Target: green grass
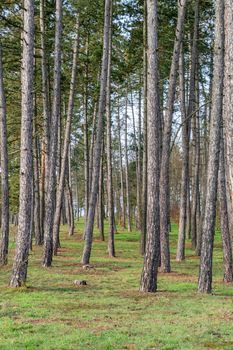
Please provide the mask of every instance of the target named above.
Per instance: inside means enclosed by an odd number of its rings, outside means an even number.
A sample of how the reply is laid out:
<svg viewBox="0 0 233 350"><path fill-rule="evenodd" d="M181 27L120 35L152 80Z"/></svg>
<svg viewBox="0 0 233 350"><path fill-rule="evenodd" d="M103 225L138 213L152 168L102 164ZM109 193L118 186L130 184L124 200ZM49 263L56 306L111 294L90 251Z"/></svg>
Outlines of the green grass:
<svg viewBox="0 0 233 350"><path fill-rule="evenodd" d="M42 252L41 248L35 248L30 257L27 288L15 289L7 288L11 270L14 244L12 240L9 266L1 268L0 279L0 350L21 350L25 349L58 350L80 349L91 350L121 350L125 349L152 350L172 350L233 349L233 286L222 284L223 269L221 245L218 231L216 237L214 261L214 295L199 295L196 291L199 260L194 255L187 242L187 258L185 262L175 263L177 226L173 224L171 238L172 274L159 274L158 292L154 294L143 294L138 292L142 263L142 259L139 254L139 232L128 233L120 231L116 236L116 246L117 258L111 259L107 256L106 242L94 241L91 264L96 268L87 271L83 270L80 261L83 243L80 239L84 224L80 223L76 227L75 235L71 238L67 237L66 228L62 228L62 247L58 256L54 258L53 268L43 269L40 264ZM74 279L86 279L88 286L75 287L73 283Z"/></svg>

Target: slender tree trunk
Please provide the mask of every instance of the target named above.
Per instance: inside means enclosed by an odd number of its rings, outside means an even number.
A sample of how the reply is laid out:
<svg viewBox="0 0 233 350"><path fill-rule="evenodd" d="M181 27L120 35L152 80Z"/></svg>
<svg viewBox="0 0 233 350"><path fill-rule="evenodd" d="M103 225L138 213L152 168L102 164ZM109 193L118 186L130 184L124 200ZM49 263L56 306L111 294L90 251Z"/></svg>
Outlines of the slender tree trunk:
<svg viewBox="0 0 233 350"><path fill-rule="evenodd" d="M125 115L125 141L124 145L125 161L125 173L126 193L126 198L127 212L128 230L130 233L132 229L131 226L131 216L130 197L129 179L129 175L128 156L128 121L127 123L128 115L128 88L126 88L126 96Z"/></svg>
<svg viewBox="0 0 233 350"><path fill-rule="evenodd" d="M137 158L136 163L137 161L137 226L141 231L142 225L142 174L141 149L141 89L140 87L139 94L139 109L138 128L138 139L137 146L138 150L137 154Z"/></svg>
<svg viewBox="0 0 233 350"><path fill-rule="evenodd" d="M178 239L176 260L181 261L185 259L185 232L186 228L187 208L187 193L188 187L189 165L189 138L188 125L189 125L188 120L186 120L185 90L185 85L184 62L184 58L183 49L181 46L180 57L180 65L179 69L180 83L180 107L181 111L182 133L182 176L181 183L180 206L179 230Z"/></svg>
<svg viewBox="0 0 233 350"><path fill-rule="evenodd" d="M53 233L54 215L56 199L56 168L57 154L58 132L58 126L60 115L60 109L61 95L60 97L61 89L60 85L61 77L61 49L62 27L62 0L56 0L56 18L55 41L54 68L54 77L53 100L51 127L50 135L51 135L50 141L49 162L49 168L48 183L46 201L45 231L44 251L42 263L44 267L48 267L52 265L53 245Z"/></svg>
<svg viewBox="0 0 233 350"><path fill-rule="evenodd" d="M232 0L226 0L225 3L225 60L224 95L224 104L223 123L225 127L225 131L224 136L226 148L226 167L227 189L227 193L229 216L229 221L230 225L231 237L233 237L233 156L232 158L233 150L233 106L232 102L233 90L233 78L232 74L233 70L233 37L232 4Z"/></svg>
<svg viewBox="0 0 233 350"><path fill-rule="evenodd" d="M121 213L121 218L120 222L123 228L127 227L126 226L125 209L125 200L124 181L123 173L122 154L121 135L120 115L120 101L118 97L118 111L117 115L118 131L119 152L119 158L120 176L120 181L121 185L120 192Z"/></svg>
<svg viewBox="0 0 233 350"><path fill-rule="evenodd" d="M103 201L104 199L103 192L103 153L102 154L101 161L100 169L99 184L98 203L98 216L99 228L101 242L105 240L104 229L104 216ZM103 152L103 148L102 146L102 151Z"/></svg>
<svg viewBox="0 0 233 350"><path fill-rule="evenodd" d="M41 213L41 224L40 222L42 239L44 239L44 229L45 207L45 202L46 188L48 184L48 174L49 164L48 166L49 158L49 146L50 136L49 134L50 118L51 120L50 113L49 84L48 71L48 66L46 54L46 48L45 39L46 35L45 22L45 0L40 0L40 21L41 43L41 60L42 82L42 86L43 108L43 134L42 149L41 172L41 193L40 197L41 205L40 203Z"/></svg>
<svg viewBox="0 0 233 350"><path fill-rule="evenodd" d="M34 179L34 226L35 240L35 244L39 246L43 244L43 238L41 232L41 222L40 217L41 219L40 212L40 201L39 180L39 158L38 145L39 139L38 141L38 137L35 133L34 138L34 161L33 163Z"/></svg>
<svg viewBox="0 0 233 350"><path fill-rule="evenodd" d="M0 136L1 158L1 234L0 257L0 265L6 265L8 258L9 233L9 194L8 171L8 158L7 135L7 124L6 107L5 94L3 80L2 54L1 45L0 48Z"/></svg>
<svg viewBox="0 0 233 350"><path fill-rule="evenodd" d="M106 108L107 130L107 181L108 203L108 211L109 229L108 248L108 252L110 257L115 257L114 233L114 206L113 189L112 166L112 148L111 125L111 66L112 44L112 32L110 28L109 33L109 49L108 70L107 87ZM112 26L112 7L111 5L110 25Z"/></svg>
<svg viewBox="0 0 233 350"><path fill-rule="evenodd" d="M88 216L90 191L92 173L90 171L89 173L90 167L89 160L89 145L88 128L89 130L88 123L88 74L89 76L88 67L88 63L86 63L85 70L85 82L84 103L84 170L85 192L85 225L87 224L87 220ZM88 59L88 53L89 39L87 39L86 48L86 53Z"/></svg>
<svg viewBox="0 0 233 350"><path fill-rule="evenodd" d="M216 212L217 186L219 163L219 155L221 131L221 127L223 92L224 62L224 4L223 0L217 0L215 14L216 14L215 25L214 66L214 70L212 98L212 108L211 115L210 136L209 155L208 170L208 179L207 181L208 185L206 193L206 203L204 220L203 225L202 243L200 269L199 274L198 291L202 293L211 293L212 289L212 263L213 247L215 226Z"/></svg>
<svg viewBox="0 0 233 350"><path fill-rule="evenodd" d="M23 17L23 45L21 79L22 98L21 103L22 112L21 123L21 138L20 161L20 185L19 208L19 221L15 255L12 274L10 282L10 287L20 287L26 282L29 250L30 246L30 229L32 210L32 192L33 170L33 86L34 54L34 0L24 0Z"/></svg>
<svg viewBox="0 0 233 350"><path fill-rule="evenodd" d="M64 143L62 156L61 167L59 182L57 191L56 202L56 206L54 218L53 231L53 251L55 255L57 254L59 233L61 214L62 200L64 189L65 180L66 166L68 162L68 157L70 142L71 125L72 121L74 105L74 100L76 88L77 66L78 51L79 43L79 22L78 20L76 30L76 38L74 43L73 54L72 72L71 75L70 88L68 106L66 123L65 130ZM73 227L73 220L70 221ZM70 191L70 187L68 190Z"/></svg>
<svg viewBox="0 0 233 350"><path fill-rule="evenodd" d="M143 256L145 252L146 240L147 218L147 0L144 0L144 15L143 34L144 40L143 63L143 158L142 181L142 218L141 239L141 253Z"/></svg>
<svg viewBox="0 0 233 350"><path fill-rule="evenodd" d="M107 77L108 66L109 52L109 36L110 24L111 0L105 0L105 20L104 29L103 48L103 52L101 74L101 78L100 91L97 124L96 140L95 142L93 162L93 170L92 183L90 195L90 201L89 205L88 216L85 228L85 242L82 259L82 264L88 264L90 259L92 245L93 235L93 231L95 212L98 190L99 179L101 158L101 151L103 136L103 119L105 108L106 97Z"/></svg>
<svg viewBox="0 0 233 350"><path fill-rule="evenodd" d="M232 250L232 245L230 233L229 221L227 204L226 183L225 163L224 150L224 145L223 134L221 131L220 150L220 157L219 180L219 190L220 212L221 226L221 230L223 249L224 271L224 282L233 282L233 273Z"/></svg>
<svg viewBox="0 0 233 350"><path fill-rule="evenodd" d="M161 261L161 270L164 272L170 272L171 269L170 264L169 232L169 169L170 147L171 136L172 126L172 120L173 110L175 95L177 71L179 62L180 48L183 36L183 31L185 15L186 0L178 1L178 17L176 30L174 47L173 52L172 63L170 73L170 78L168 90L168 95L164 119L164 125L162 145L161 165L160 182L160 229Z"/></svg>
<svg viewBox="0 0 233 350"><path fill-rule="evenodd" d="M199 0L195 0L195 16L194 20L193 39L191 58L190 77L189 92L188 115L192 114L196 108L196 99L195 92L196 74L197 52L197 40L198 36L199 18ZM189 204L188 202L189 208L189 212L188 223L187 227L188 231L188 235L189 237L191 233L192 245L194 249L196 246L196 194L193 195L193 188L196 188L195 182L192 188L192 204L190 201L190 182L189 184L189 198L188 196ZM193 122L194 127L193 130L194 131L193 136L195 140L196 135L195 128L196 123ZM193 155L196 155L195 142L193 143L194 149ZM191 129L189 124L189 134ZM194 179L196 179L195 176L194 174ZM195 120L195 115L193 119ZM191 231L189 231L190 227Z"/></svg>
<svg viewBox="0 0 233 350"><path fill-rule="evenodd" d="M157 0L147 0L147 20L148 42L147 60L148 64L147 68L148 90L147 109L148 135L148 194L147 217L147 238L143 269L141 279L140 291L145 292L155 292L157 289L157 275L160 251L160 246L159 242L160 238L159 211L159 171L160 155L159 132L158 126L160 117L159 102L158 79L158 56L157 25Z"/></svg>

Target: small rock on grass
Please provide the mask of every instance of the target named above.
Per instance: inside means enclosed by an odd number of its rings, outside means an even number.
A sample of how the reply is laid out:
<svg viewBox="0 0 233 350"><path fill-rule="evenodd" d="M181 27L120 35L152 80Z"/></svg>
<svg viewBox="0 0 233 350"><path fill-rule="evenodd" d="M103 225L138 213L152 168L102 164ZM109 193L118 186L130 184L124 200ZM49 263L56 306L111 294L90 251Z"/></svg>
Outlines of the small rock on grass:
<svg viewBox="0 0 233 350"><path fill-rule="evenodd" d="M78 286L83 286L87 285L87 281L83 280L76 280L75 279L74 284Z"/></svg>

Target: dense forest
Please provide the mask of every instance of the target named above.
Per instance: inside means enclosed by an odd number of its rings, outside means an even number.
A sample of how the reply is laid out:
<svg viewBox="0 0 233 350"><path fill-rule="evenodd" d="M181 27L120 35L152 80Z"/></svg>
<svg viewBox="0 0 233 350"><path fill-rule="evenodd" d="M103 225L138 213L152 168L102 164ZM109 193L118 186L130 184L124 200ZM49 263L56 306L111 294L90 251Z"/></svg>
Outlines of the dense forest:
<svg viewBox="0 0 233 350"><path fill-rule="evenodd" d="M104 0L2 0L0 6L0 110L1 188L0 215L1 233L0 242L1 288L8 293L38 287L44 273L49 284L58 263L63 269L69 258L64 261L63 253L77 242L78 248L72 253L80 273L74 284L72 272L70 284L74 290L80 291L91 283L92 274L98 273L98 259L105 259L106 269L123 256L139 263L134 290L142 297L155 292L160 293L160 278L168 282L175 271L188 271L191 257L195 263L193 295L214 294L214 270L218 276L215 283L232 295L233 269L232 255L233 237L233 0L227 0ZM203 349L207 347L181 347L145 346L141 343L131 349ZM128 349L128 347L102 344L99 349ZM30 279L30 271L36 263L39 278ZM24 349L47 348L34 345L18 347ZM66 345L55 349L80 349ZM221 260L214 259L215 250L219 252ZM133 255L131 249L131 242L135 242ZM226 345L223 349L232 349L233 345ZM9 343L4 349L10 349Z"/></svg>

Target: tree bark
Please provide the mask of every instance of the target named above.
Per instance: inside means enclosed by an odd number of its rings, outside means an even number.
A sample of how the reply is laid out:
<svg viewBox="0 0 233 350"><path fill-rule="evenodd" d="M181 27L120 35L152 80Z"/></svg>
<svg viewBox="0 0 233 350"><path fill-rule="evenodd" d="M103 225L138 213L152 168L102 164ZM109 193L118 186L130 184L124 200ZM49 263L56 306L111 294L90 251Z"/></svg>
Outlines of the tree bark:
<svg viewBox="0 0 233 350"><path fill-rule="evenodd" d="M233 13L232 0L226 0L225 3L225 66L224 89L224 106L223 121L225 129L224 134L225 143L226 147L226 167L227 189L228 206L230 223L231 237L233 237L233 156L232 158L233 150L233 105L232 101L233 91L233 74L232 76L233 68Z"/></svg>
<svg viewBox="0 0 233 350"><path fill-rule="evenodd" d="M157 18L157 0L147 0L147 22L148 40L147 63L148 91L147 108L148 126L147 130L148 142L148 194L147 217L147 238L143 269L141 277L140 291L145 292L155 292L157 288L157 275L160 251L160 246L159 242L160 238L159 211L159 167L160 159L159 128L158 128L160 117L159 102L158 79L158 59Z"/></svg>
<svg viewBox="0 0 233 350"><path fill-rule="evenodd" d="M210 134L208 173L207 181L208 185L206 195L206 203L204 220L203 225L202 243L200 269L199 274L198 291L202 293L211 293L212 289L212 263L213 247L215 226L216 212L217 186L219 165L219 153L220 147L221 127L223 92L224 62L224 4L223 0L217 0L216 3L215 34L214 57L214 75L213 80L212 103L211 117Z"/></svg>
<svg viewBox="0 0 233 350"><path fill-rule="evenodd" d="M145 252L146 240L147 218L147 0L144 0L144 13L143 36L144 43L143 54L143 158L142 181L142 217L141 238L141 253L143 256Z"/></svg>
<svg viewBox="0 0 233 350"><path fill-rule="evenodd" d="M23 17L23 45L21 79L22 96L21 105L22 110L21 125L21 137L20 160L20 185L19 208L19 221L15 255L12 274L10 282L10 287L20 287L26 282L30 241L30 229L32 210L32 192L33 170L33 81L34 59L34 0L24 0Z"/></svg>
<svg viewBox="0 0 233 350"><path fill-rule="evenodd" d="M52 118L51 123L50 136L49 169L46 202L45 229L44 251L42 264L44 267L48 267L52 265L53 245L53 231L54 215L56 199L56 165L57 157L58 135L58 127L60 115L61 91L60 83L61 79L61 49L62 27L62 0L56 0L56 18L55 41L54 66L54 76L53 99Z"/></svg>
<svg viewBox="0 0 233 350"><path fill-rule="evenodd" d="M224 271L224 282L228 283L233 281L233 272L232 251L232 245L230 233L229 219L228 212L227 204L226 181L225 164L224 149L224 145L223 134L221 131L220 150L220 154L219 177L219 194L220 210L221 230L223 249Z"/></svg>
<svg viewBox="0 0 233 350"><path fill-rule="evenodd" d="M6 265L8 260L9 231L9 193L8 170L8 158L7 135L7 123L6 106L5 93L3 79L2 53L2 49L0 45L0 130L1 164L1 234L0 257L0 265Z"/></svg>

